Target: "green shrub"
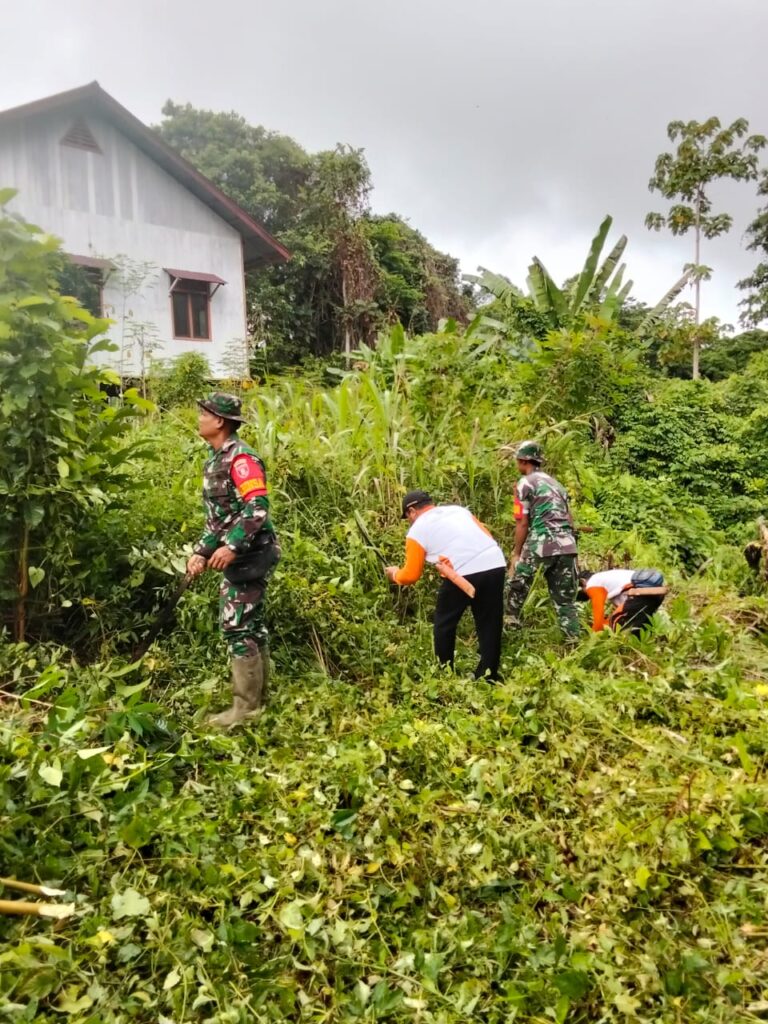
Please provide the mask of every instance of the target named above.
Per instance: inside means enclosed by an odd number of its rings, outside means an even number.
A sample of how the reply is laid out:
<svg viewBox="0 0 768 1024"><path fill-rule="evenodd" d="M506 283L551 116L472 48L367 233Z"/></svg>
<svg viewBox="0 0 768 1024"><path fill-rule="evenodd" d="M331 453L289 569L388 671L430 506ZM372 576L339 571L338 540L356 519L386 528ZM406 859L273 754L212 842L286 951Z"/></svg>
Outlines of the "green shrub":
<svg viewBox="0 0 768 1024"><path fill-rule="evenodd" d="M0 614L5 622L12 621L17 640L44 628L51 614L71 605L75 597L88 595L95 582L92 565L110 545L109 537L99 534L97 524L135 479L130 468L145 453L141 436L129 433L136 412L152 407L134 391L127 391L120 407L107 402L106 386L118 382L114 374L92 362L93 357L111 347L105 340L97 341L108 322L96 319L73 299L60 296L55 281L63 259L57 240L1 210L14 191L0 192L0 486Z"/></svg>
<svg viewBox="0 0 768 1024"><path fill-rule="evenodd" d="M211 372L207 359L199 353L187 352L169 360L153 362L150 384L153 398L161 408L167 409L192 403L211 387Z"/></svg>

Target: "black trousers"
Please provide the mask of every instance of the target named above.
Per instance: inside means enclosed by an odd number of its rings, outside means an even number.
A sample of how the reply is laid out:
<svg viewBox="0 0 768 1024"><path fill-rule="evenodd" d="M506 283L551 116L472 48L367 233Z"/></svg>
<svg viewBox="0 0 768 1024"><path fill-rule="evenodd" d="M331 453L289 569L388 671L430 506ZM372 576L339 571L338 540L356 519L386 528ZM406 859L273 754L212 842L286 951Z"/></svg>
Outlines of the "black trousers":
<svg viewBox="0 0 768 1024"><path fill-rule="evenodd" d="M469 574L466 578L475 588L475 598L471 599L448 579L443 580L439 589L434 619L434 647L436 656L441 663L453 666L457 626L465 609L471 606L478 642L480 659L475 672L475 678L480 678L488 674L492 680L497 680L501 650L504 604L505 567Z"/></svg>
<svg viewBox="0 0 768 1024"><path fill-rule="evenodd" d="M613 629L618 625L625 630L637 634L648 625L652 617L661 605L663 601L663 595L654 595L644 596L636 595L626 599L621 608L611 616L610 623Z"/></svg>

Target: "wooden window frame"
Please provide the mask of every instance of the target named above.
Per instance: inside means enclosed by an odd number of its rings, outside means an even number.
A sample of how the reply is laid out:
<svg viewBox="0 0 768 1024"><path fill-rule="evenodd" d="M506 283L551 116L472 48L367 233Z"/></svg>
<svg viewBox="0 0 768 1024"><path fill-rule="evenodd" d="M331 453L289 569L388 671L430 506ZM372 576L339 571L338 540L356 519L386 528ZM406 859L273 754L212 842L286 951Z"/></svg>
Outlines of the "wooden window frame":
<svg viewBox="0 0 768 1024"><path fill-rule="evenodd" d="M66 252L67 261L82 271L94 275L98 274L98 280L94 283L98 284L99 302L99 312L91 315L104 319L105 315L104 289L114 268L112 261L99 258L75 255Z"/></svg>
<svg viewBox="0 0 768 1024"><path fill-rule="evenodd" d="M87 266L79 263L80 269L85 273L94 276L98 275L96 283L98 287L99 307L99 312L95 315L99 318L103 319L105 315L104 290L106 281L104 270L100 268Z"/></svg>
<svg viewBox="0 0 768 1024"><path fill-rule="evenodd" d="M202 282L188 278L176 278L173 283L170 293L171 305L171 315L173 334L173 340L179 340L199 342L212 342L213 330L211 311L211 293L210 282ZM192 295L205 295L206 303L206 314L208 333L206 337L177 333L177 327L175 313L174 300L177 295L184 295L187 300L187 322L191 330L194 330L194 321L192 305ZM199 285L205 285L205 292ZM199 286L189 288L189 284Z"/></svg>

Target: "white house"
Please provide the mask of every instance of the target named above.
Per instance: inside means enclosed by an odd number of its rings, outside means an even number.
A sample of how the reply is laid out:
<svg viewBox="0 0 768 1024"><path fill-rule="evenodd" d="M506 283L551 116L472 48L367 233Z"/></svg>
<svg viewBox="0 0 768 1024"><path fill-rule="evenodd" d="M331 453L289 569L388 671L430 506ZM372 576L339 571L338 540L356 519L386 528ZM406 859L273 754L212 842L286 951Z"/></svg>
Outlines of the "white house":
<svg viewBox="0 0 768 1024"><path fill-rule="evenodd" d="M244 351L246 334L245 270L289 259L289 253L258 223L93 81L88 85L0 113L0 186L19 190L9 208L60 239L70 260L84 269L79 279L90 278L90 293L101 313L115 321L109 333L119 349L107 358L124 375L139 374L151 349L156 357L171 358L188 350L205 354L215 376L227 376L237 356Z"/></svg>

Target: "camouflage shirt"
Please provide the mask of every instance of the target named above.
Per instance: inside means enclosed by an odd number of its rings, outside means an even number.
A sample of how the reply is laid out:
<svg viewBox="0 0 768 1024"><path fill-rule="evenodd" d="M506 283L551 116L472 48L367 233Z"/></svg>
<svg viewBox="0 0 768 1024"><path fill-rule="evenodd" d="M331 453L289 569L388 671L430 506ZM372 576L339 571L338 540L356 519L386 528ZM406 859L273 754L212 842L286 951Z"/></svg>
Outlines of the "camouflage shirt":
<svg viewBox="0 0 768 1024"><path fill-rule="evenodd" d="M519 521L524 516L528 516L529 530L525 546L532 554L542 557L557 555L575 554L577 550L573 529L571 525L568 494L561 484L553 477L541 471L534 471L518 481L515 491L514 511L515 519Z"/></svg>
<svg viewBox="0 0 768 1024"><path fill-rule="evenodd" d="M206 513L205 529L194 552L208 558L220 545L226 545L239 556L246 555L257 535L266 533L275 534L269 515L269 498L264 466L254 450L233 433L218 451L211 448L203 470L203 494Z"/></svg>

